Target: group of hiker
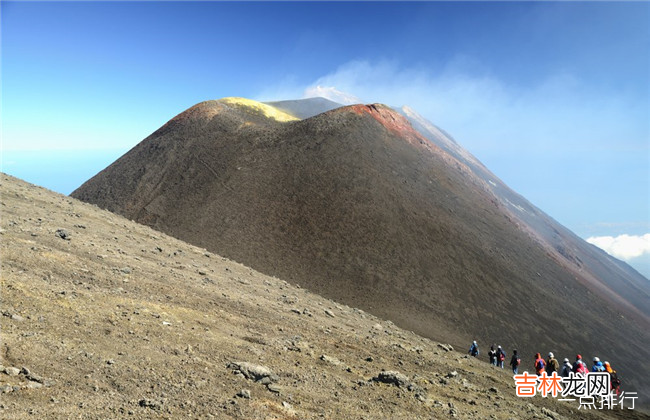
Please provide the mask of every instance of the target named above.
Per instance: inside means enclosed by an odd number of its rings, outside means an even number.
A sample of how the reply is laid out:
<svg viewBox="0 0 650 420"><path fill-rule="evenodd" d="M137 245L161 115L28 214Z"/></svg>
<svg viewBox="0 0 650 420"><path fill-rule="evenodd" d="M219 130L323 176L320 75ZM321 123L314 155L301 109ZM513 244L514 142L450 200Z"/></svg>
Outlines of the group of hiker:
<svg viewBox="0 0 650 420"><path fill-rule="evenodd" d="M597 357L593 357L593 364L590 370L579 353L573 365L568 358L564 358L562 367L551 351L545 360L539 352L535 354L534 370L539 377L545 372L550 377L554 372L563 377L568 377L572 374L585 376L588 372L607 372L610 376L610 384L612 389L618 393L621 382L616 372L607 361L603 362ZM506 354L500 345L495 349L493 344L488 354L490 364L499 367L504 368L504 363L506 359ZM521 360L517 350L515 349L509 363L514 374L518 374L518 370L521 363ZM472 357L478 357L480 353L479 346L474 340L468 352Z"/></svg>

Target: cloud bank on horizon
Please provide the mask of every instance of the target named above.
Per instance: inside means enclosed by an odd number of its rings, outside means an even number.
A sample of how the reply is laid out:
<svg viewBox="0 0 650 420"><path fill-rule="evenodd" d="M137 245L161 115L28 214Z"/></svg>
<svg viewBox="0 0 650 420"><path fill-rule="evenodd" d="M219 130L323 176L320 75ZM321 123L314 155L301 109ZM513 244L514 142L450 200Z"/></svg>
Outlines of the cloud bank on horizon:
<svg viewBox="0 0 650 420"><path fill-rule="evenodd" d="M610 255L614 257L622 260L629 264L644 276L650 280L650 233L643 235L630 235L624 234L616 236L598 236L586 238L586 241L602 249Z"/></svg>
<svg viewBox="0 0 650 420"><path fill-rule="evenodd" d="M625 234L614 237L610 236L589 237L586 241L601 248L609 254L625 261L629 261L644 256L650 256L650 233L643 235L629 235Z"/></svg>

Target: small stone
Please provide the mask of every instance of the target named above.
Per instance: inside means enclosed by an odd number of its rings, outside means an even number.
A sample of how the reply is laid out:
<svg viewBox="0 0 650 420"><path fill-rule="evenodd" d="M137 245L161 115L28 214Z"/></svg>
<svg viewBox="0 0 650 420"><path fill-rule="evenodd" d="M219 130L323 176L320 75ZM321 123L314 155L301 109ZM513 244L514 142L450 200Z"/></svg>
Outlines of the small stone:
<svg viewBox="0 0 650 420"><path fill-rule="evenodd" d="M438 343L438 347L447 352L453 351L453 347L450 345L446 344Z"/></svg>
<svg viewBox="0 0 650 420"><path fill-rule="evenodd" d="M241 398L250 399L251 397L251 395L250 391L246 389L241 389L237 394L237 396Z"/></svg>
<svg viewBox="0 0 650 420"><path fill-rule="evenodd" d="M269 377L264 377L257 382L261 383L263 385L267 385L272 383L271 378Z"/></svg>
<svg viewBox="0 0 650 420"><path fill-rule="evenodd" d="M20 369L13 367L5 367L4 371L5 373L6 374L10 376L16 376L20 374Z"/></svg>
<svg viewBox="0 0 650 420"><path fill-rule="evenodd" d="M245 377L252 380L259 381L265 378L269 378L270 382L275 382L279 379L269 368L264 366L256 365L246 362L235 362L229 364L228 368L234 369L234 374L241 374Z"/></svg>
<svg viewBox="0 0 650 420"><path fill-rule="evenodd" d="M323 355L320 356L320 360L324 361L328 363L336 366L341 365L341 361L336 358L328 356L323 354Z"/></svg>
<svg viewBox="0 0 650 420"><path fill-rule="evenodd" d="M373 381L391 384L395 385L399 387L405 387L409 385L409 381L407 376L396 371L384 371L380 372L378 376L372 379Z"/></svg>
<svg viewBox="0 0 650 420"><path fill-rule="evenodd" d="M13 387L10 385L6 384L0 386L0 392L5 393L9 393L13 391Z"/></svg>
<svg viewBox="0 0 650 420"><path fill-rule="evenodd" d="M12 314L10 318L15 321L19 322L23 322L25 319L25 318L21 316L16 314Z"/></svg>
<svg viewBox="0 0 650 420"><path fill-rule="evenodd" d="M327 309L323 312L325 312L325 314L332 318L336 316L334 314L331 310Z"/></svg>
<svg viewBox="0 0 650 420"><path fill-rule="evenodd" d="M65 240L70 240L71 238L69 233L64 229L58 229L55 233L55 235Z"/></svg>
<svg viewBox="0 0 650 420"><path fill-rule="evenodd" d="M132 271L133 270L129 267L122 267L120 271L125 274L130 274Z"/></svg>
<svg viewBox="0 0 650 420"><path fill-rule="evenodd" d="M498 393L498 389L496 387L492 387L488 390L493 393Z"/></svg>
<svg viewBox="0 0 650 420"><path fill-rule="evenodd" d="M106 361L106 364L110 365L114 365L115 363L116 362L112 359L110 359Z"/></svg>
<svg viewBox="0 0 650 420"><path fill-rule="evenodd" d="M165 401L156 401L148 399L142 399L137 403L142 407L149 408L153 410L161 410L163 406L164 402Z"/></svg>
<svg viewBox="0 0 650 420"><path fill-rule="evenodd" d="M458 375L457 371L451 371L453 372L449 372L446 376L448 378L453 378L458 376Z"/></svg>
<svg viewBox="0 0 650 420"><path fill-rule="evenodd" d="M30 375L25 375L26 378L33 382L37 382L40 384L46 383L45 382L45 378L44 380L42 376L35 375L32 373L28 374Z"/></svg>
<svg viewBox="0 0 650 420"><path fill-rule="evenodd" d="M280 387L277 385L273 384L269 384L268 386L267 384L267 389L272 392L275 393L280 394L281 392L281 387Z"/></svg>

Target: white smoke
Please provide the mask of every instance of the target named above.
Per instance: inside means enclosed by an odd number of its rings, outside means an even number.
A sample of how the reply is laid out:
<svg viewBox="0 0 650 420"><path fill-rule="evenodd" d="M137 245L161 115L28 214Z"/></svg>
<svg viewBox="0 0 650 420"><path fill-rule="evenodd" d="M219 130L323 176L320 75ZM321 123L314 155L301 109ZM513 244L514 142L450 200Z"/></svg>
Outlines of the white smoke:
<svg viewBox="0 0 650 420"><path fill-rule="evenodd" d="M361 99L349 93L343 92L332 86L326 86L316 85L305 89L303 96L303 98L322 97L338 103L344 105L359 104L364 102Z"/></svg>

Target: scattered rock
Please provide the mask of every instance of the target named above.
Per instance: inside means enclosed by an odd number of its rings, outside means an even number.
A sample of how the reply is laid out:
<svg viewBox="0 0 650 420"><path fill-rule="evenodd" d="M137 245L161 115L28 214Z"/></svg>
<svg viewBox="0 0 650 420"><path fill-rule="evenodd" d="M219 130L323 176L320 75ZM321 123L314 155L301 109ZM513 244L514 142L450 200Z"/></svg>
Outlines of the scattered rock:
<svg viewBox="0 0 650 420"><path fill-rule="evenodd" d="M131 274L132 270L130 267L122 267L120 271L125 274Z"/></svg>
<svg viewBox="0 0 650 420"><path fill-rule="evenodd" d="M321 360L333 365L338 366L342 364L342 362L336 358L328 356L323 354L323 355L320 356L320 360Z"/></svg>
<svg viewBox="0 0 650 420"><path fill-rule="evenodd" d="M438 343L437 347L438 346L441 349L447 352L449 352L453 351L453 347L451 345L447 344Z"/></svg>
<svg viewBox="0 0 650 420"><path fill-rule="evenodd" d="M20 369L13 367L5 367L4 372L6 374L10 376L16 376L20 374Z"/></svg>
<svg viewBox="0 0 650 420"><path fill-rule="evenodd" d="M228 368L233 369L235 374L242 374L245 378L250 379L257 381L260 381L267 377L269 379L264 382L270 381L271 382L277 382L280 378L272 372L269 368L264 366L252 364L247 362L233 362L228 365Z"/></svg>
<svg viewBox="0 0 650 420"><path fill-rule="evenodd" d="M141 399L138 403L140 407L149 408L153 410L159 411L163 408L164 402L163 400L159 400Z"/></svg>
<svg viewBox="0 0 650 420"><path fill-rule="evenodd" d="M30 381L26 386L25 384L25 389L37 389L43 387L43 384L36 382Z"/></svg>
<svg viewBox="0 0 650 420"><path fill-rule="evenodd" d="M451 371L453 372L449 372L446 376L448 378L454 378L458 376L458 375L457 371Z"/></svg>
<svg viewBox="0 0 650 420"><path fill-rule="evenodd" d="M263 385L268 385L272 383L272 381L270 377L264 377L261 379L257 381Z"/></svg>
<svg viewBox="0 0 650 420"><path fill-rule="evenodd" d="M323 312L325 312L325 314L332 318L336 316L334 314L331 310L327 309Z"/></svg>
<svg viewBox="0 0 650 420"><path fill-rule="evenodd" d="M271 384L267 385L267 387L268 390L274 393L279 394L281 393L282 389L281 387L275 384Z"/></svg>
<svg viewBox="0 0 650 420"><path fill-rule="evenodd" d="M13 391L13 387L10 385L6 384L0 386L0 392L5 393L9 393Z"/></svg>
<svg viewBox="0 0 650 420"><path fill-rule="evenodd" d="M25 320L25 318L21 316L16 314L12 314L10 318L15 321L20 322L26 321Z"/></svg>
<svg viewBox="0 0 650 420"><path fill-rule="evenodd" d="M64 229L58 229L55 233L55 235L65 240L70 240L71 238L70 234Z"/></svg>
<svg viewBox="0 0 650 420"><path fill-rule="evenodd" d="M553 420L558 420L562 417L559 414L551 410L544 407L541 408L541 413Z"/></svg>
<svg viewBox="0 0 650 420"><path fill-rule="evenodd" d="M251 397L251 395L250 390L245 389L241 389L237 394L237 397L248 399L252 398Z"/></svg>
<svg viewBox="0 0 650 420"><path fill-rule="evenodd" d="M410 384L409 380L407 376L396 371L381 371L378 376L372 379L373 381L378 382L386 383L395 385L399 387L405 387Z"/></svg>

